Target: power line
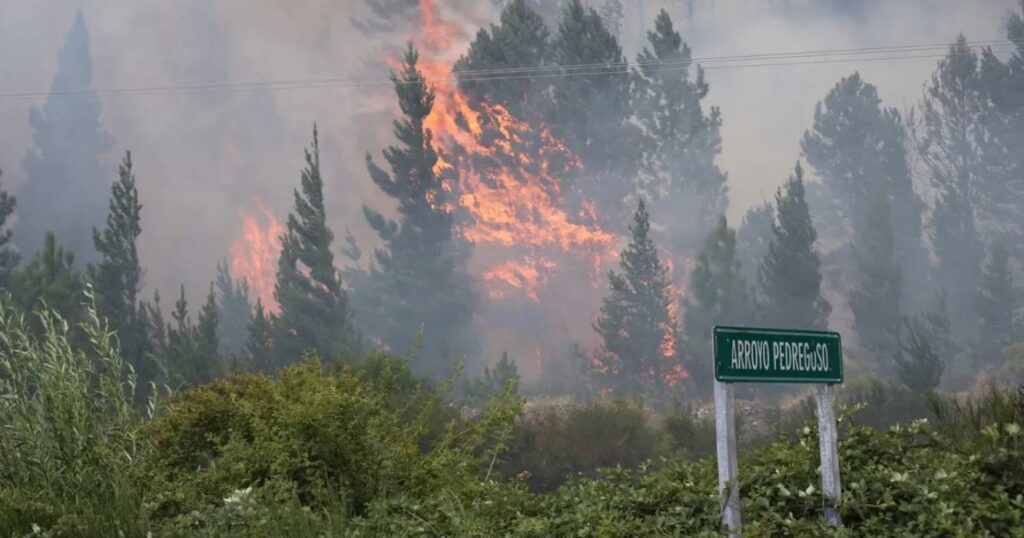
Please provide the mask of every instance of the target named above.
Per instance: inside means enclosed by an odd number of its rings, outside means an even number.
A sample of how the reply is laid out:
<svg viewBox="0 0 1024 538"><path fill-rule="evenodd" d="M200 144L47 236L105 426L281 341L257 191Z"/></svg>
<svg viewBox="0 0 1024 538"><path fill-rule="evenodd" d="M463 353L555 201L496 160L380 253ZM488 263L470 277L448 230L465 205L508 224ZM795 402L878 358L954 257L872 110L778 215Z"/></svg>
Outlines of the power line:
<svg viewBox="0 0 1024 538"><path fill-rule="evenodd" d="M522 79L558 78L628 74L632 68L655 67L643 71L647 74L654 74L689 71L695 64L706 70L809 65L863 61L891 61L895 60L940 58L948 55L949 43L784 52L704 57L686 59L646 62L629 62L531 66L527 67L466 70L440 75L425 75L423 79L429 84L444 85L456 82ZM94 96L101 97L140 96L212 91L277 91L282 90L387 86L394 84L391 79L378 76L357 76L275 80L251 82L232 82L186 85L147 86L120 88L0 93L0 100L27 100L41 98ZM966 42L971 47L984 47L997 53L1014 52L1020 43L1008 40Z"/></svg>

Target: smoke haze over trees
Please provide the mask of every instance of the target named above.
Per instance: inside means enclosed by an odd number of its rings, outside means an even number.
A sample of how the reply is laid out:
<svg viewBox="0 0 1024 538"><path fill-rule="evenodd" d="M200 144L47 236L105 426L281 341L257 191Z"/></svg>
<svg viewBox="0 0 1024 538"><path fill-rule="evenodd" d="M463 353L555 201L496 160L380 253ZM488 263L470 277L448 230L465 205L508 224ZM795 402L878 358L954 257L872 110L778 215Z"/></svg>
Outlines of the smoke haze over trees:
<svg viewBox="0 0 1024 538"><path fill-rule="evenodd" d="M0 92L0 167L5 170L0 212L0 281L24 309L45 301L74 319L88 284L142 382L197 383L233 368L269 369L316 349L328 361L380 346L419 356L415 371L441 377L462 359L475 374L508 351L528 385L575 344L590 361L630 323L611 309L623 293L663 295L680 336L675 355L699 376L709 326L726 319L799 326L842 330L856 344L854 355L870 372L893 366L895 349L907 357L962 357L974 370L999 368L1003 348L1020 338L1018 291L1022 275L1024 94L1024 26L1019 5L996 2L968 11L958 2L942 2L919 23L906 6L789 3L737 10L707 2L499 1L488 3L371 0L332 10L328 2L313 2L278 20L258 19L234 3L131 8L118 14L96 1L77 10L56 1L56 17L31 39L50 47L38 66L12 57L9 70L27 86ZM757 50L806 51L931 43L927 57L772 66L733 65L733 56ZM647 201L643 239L661 275L630 291L602 278L631 239L630 218L640 198ZM956 352L916 345L935 294L942 293ZM0 42L43 23L24 7L0 6ZM319 127L294 197L295 157L313 120ZM808 166L786 183L795 157ZM132 22L151 32L121 33ZM154 291L176 300L160 307ZM179 52L155 44L186 43ZM609 311L594 330L603 303Z"/></svg>

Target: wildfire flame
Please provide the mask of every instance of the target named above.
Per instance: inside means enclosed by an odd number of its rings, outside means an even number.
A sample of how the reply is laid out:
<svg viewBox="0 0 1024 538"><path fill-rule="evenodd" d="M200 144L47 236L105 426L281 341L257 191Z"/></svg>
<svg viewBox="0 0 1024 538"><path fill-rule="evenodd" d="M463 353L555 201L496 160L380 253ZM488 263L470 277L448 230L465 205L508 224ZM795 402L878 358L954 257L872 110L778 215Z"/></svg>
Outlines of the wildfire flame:
<svg viewBox="0 0 1024 538"><path fill-rule="evenodd" d="M254 212L239 207L239 214L242 220L242 235L234 241L231 247L231 271L238 278L247 280L252 294L261 300L265 308L272 312L278 312L278 305L274 297L276 266L281 248L280 237L284 229L265 202L259 196L253 196Z"/></svg>
<svg viewBox="0 0 1024 538"><path fill-rule="evenodd" d="M441 157L433 170L446 182L446 190L457 193L454 202L466 217L458 231L463 238L491 254L488 259L506 257L481 269L482 280L488 285L488 295L493 299L505 298L516 288L531 299L539 302L539 292L558 265L554 258L577 257L585 260L588 272L596 285L606 261L615 255L616 236L597 227L594 205L580 196L578 211L570 211L563 189L567 179L583 172L582 162L544 126L533 126L515 117L501 104L482 103L474 107L454 84L435 85L435 105L423 125L433 133ZM420 0L423 28L416 40L422 52L419 67L426 77L452 77L451 65L436 59L449 44L453 26L440 21L433 0Z"/></svg>

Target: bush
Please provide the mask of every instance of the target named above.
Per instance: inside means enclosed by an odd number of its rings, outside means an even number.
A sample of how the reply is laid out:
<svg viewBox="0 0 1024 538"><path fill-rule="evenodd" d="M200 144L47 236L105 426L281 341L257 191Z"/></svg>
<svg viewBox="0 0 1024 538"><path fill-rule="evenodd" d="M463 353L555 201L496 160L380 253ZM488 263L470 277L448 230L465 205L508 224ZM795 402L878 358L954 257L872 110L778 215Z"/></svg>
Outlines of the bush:
<svg viewBox="0 0 1024 538"><path fill-rule="evenodd" d="M35 524L57 536L93 536L142 535L146 529L141 501L143 485L136 473L140 447L145 443L138 434L143 421L132 407L135 378L92 306L80 330L90 344L89 354L72 344L72 328L54 312L43 310L35 314L42 334L28 328L24 318L12 309L9 296L0 296L0 536L27 535Z"/></svg>
<svg viewBox="0 0 1024 538"><path fill-rule="evenodd" d="M510 399L496 401L475 420L450 422L426 451L419 446L440 406L440 396L405 398L406 404L416 402L417 408L394 408L394 389L403 387L404 368L393 368L376 360L371 383L349 368L327 375L317 360L279 370L274 380L261 374L238 375L181 393L171 403L169 411L146 428L153 445L146 458L151 475L160 493L152 499L153 517L169 529L208 528L224 501L236 491L251 489L253 497L322 514L329 512L342 521L365 515L371 503L397 495L424 496L441 488L460 493L474 487L482 470L509 431L519 407Z"/></svg>
<svg viewBox="0 0 1024 538"><path fill-rule="evenodd" d="M535 491L551 491L573 475L596 476L599 469L609 467L634 468L647 460L669 455L669 439L654 423L648 410L639 404L623 398L586 403L544 404L530 409L518 423L508 451L504 456L503 475L512 477L526 472L528 485Z"/></svg>

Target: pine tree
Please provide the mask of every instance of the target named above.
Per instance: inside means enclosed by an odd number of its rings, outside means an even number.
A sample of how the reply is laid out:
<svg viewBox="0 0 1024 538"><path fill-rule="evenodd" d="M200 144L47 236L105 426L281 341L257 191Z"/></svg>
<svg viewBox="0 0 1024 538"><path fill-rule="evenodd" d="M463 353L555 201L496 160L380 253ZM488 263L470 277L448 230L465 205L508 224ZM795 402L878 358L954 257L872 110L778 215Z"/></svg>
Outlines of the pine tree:
<svg viewBox="0 0 1024 538"><path fill-rule="evenodd" d="M701 240L714 225L716 217L724 211L727 201L726 175L714 162L721 149L721 116L715 106L706 114L701 105L709 90L700 67L691 76L691 51L674 28L668 13L661 10L655 22L655 29L646 35L651 46L638 54L634 77L632 107L644 133L642 167L647 180L640 186L645 195L654 199L672 219L665 225L675 232L672 241L675 252L696 250Z"/></svg>
<svg viewBox="0 0 1024 538"><path fill-rule="evenodd" d="M760 263L767 254L772 237L772 226L775 220L775 211L771 202L766 201L761 204L751 207L745 215L736 233L737 255L744 275L749 283L757 282Z"/></svg>
<svg viewBox="0 0 1024 538"><path fill-rule="evenodd" d="M13 274L20 260L20 254L10 246L12 232L7 226L7 220L15 210L16 204L16 198L10 195L7 191L0 188L0 289L11 289Z"/></svg>
<svg viewBox="0 0 1024 538"><path fill-rule="evenodd" d="M466 271L467 251L454 241L452 213L447 206L448 195L434 171L438 157L432 146L431 132L423 127L423 121L430 113L434 100L434 92L426 84L417 67L418 53L410 44L401 71L391 76L404 118L394 123L394 132L401 145L387 148L383 156L390 166L391 174L379 168L367 154L367 166L370 177L379 188L397 203L398 222L388 219L372 208L364 206L365 217L385 246L375 251L364 302L360 303L361 323L379 341L398 353L415 348L417 331L422 328L424 343L421 359L412 365L420 374L445 375L457 359L475 350L469 328L478 301Z"/></svg>
<svg viewBox="0 0 1024 538"><path fill-rule="evenodd" d="M280 313L274 324L274 355L277 359L289 362L299 361L307 351L315 351L324 361L335 361L350 358L360 350L359 336L354 326L347 293L342 287L340 276L335 266L331 246L334 237L326 222L317 130L314 125L312 146L305 153L306 166L301 173L301 190L294 189L295 211L288 216L286 232L282 235L275 296L280 306Z"/></svg>
<svg viewBox="0 0 1024 538"><path fill-rule="evenodd" d="M986 105L980 123L984 133L979 145L986 167L979 195L987 209L986 225L992 235L988 240L998 240L1005 243L1015 258L1024 259L1024 2L1019 13L1013 13L1007 18L1006 27L1007 40L1016 45L1016 50L1004 61L989 48L982 51L980 83Z"/></svg>
<svg viewBox="0 0 1024 538"><path fill-rule="evenodd" d="M272 336L273 328L271 316L267 312L262 303L261 299L257 298L257 302L254 308L253 313L247 328L248 334L246 345L247 361L250 369L258 371L268 371L274 366L273 355L273 340Z"/></svg>
<svg viewBox="0 0 1024 538"><path fill-rule="evenodd" d="M805 198L802 167L797 163L794 175L778 190L775 201L777 222L772 225L773 234L768 253L762 262L759 271L760 292L758 296L760 315L763 324L775 327L795 329L823 330L827 328L831 305L821 296L821 284L820 261L814 246L816 235Z"/></svg>
<svg viewBox="0 0 1024 538"><path fill-rule="evenodd" d="M945 368L945 363L935 345L935 336L928 327L927 323L917 318L912 319L904 319L904 331L902 339L893 360L896 372L901 382L911 390L918 393L926 393L934 390L939 384Z"/></svg>
<svg viewBox="0 0 1024 538"><path fill-rule="evenodd" d="M218 294L219 341L225 354L236 356L244 352L248 335L247 328L251 315L252 309L250 301L248 282L244 279L234 280L230 272L229 263L225 260L217 265L217 276L216 283Z"/></svg>
<svg viewBox="0 0 1024 538"><path fill-rule="evenodd" d="M594 9L585 7L581 0L571 0L566 6L549 49L549 59L556 65L565 66L591 65L586 73L572 72L567 66L559 72L572 75L552 79L551 96L547 119L554 132L583 161L589 180L583 184L584 194L596 202L600 213L610 223L617 224L626 221L629 212L628 197L634 193L641 135L634 122L630 102L630 78L627 63L618 40L605 26L601 17Z"/></svg>
<svg viewBox="0 0 1024 538"><path fill-rule="evenodd" d="M880 366L887 366L887 360L899 344L901 316L902 274L895 258L895 248L890 219L890 209L886 197L878 196L863 230L856 235L853 250L855 266L855 284L849 295L849 304L854 317L854 326L861 348Z"/></svg>
<svg viewBox="0 0 1024 538"><path fill-rule="evenodd" d="M721 216L717 225L706 238L690 276L688 292L684 301L684 327L686 364L692 383L704 396L711 385L713 369L712 332L714 325L742 325L753 321L753 308L747 283L738 260L736 232L728 227L726 218Z"/></svg>
<svg viewBox="0 0 1024 538"><path fill-rule="evenodd" d="M131 153L127 152L119 168L119 178L110 188L111 194L105 228L101 231L93 228L93 243L100 256L99 263L88 268L89 279L94 287L97 311L107 319L111 330L116 332L122 354L133 366L140 382L143 386L156 379L159 368L151 359L146 323L141 319L145 312L138 299L142 283L142 272L136 246L137 239L141 233L141 208L132 167Z"/></svg>
<svg viewBox="0 0 1024 538"><path fill-rule="evenodd" d="M16 304L26 313L34 311L44 306L58 313L71 327L75 327L84 319L85 283L82 273L75 265L75 255L58 245L53 233L46 233L43 249L39 251L27 265L19 269L13 276L13 295ZM30 325L41 334L42 329L34 315L30 317Z"/></svg>
<svg viewBox="0 0 1024 538"><path fill-rule="evenodd" d="M539 91L545 87L543 78L522 77L488 80L487 70L533 68L543 65L546 54L549 33L541 16L529 6L527 0L513 0L502 11L499 25L490 25L490 30L481 27L466 54L455 63L454 70L460 77L460 89L474 101L503 104L517 117L525 117L528 110L536 112L531 106L539 97Z"/></svg>
<svg viewBox="0 0 1024 538"><path fill-rule="evenodd" d="M986 212L980 196L983 191L982 184L988 175L979 145L983 139L985 100L981 85L978 56L960 35L927 84L921 106L920 128L915 130L914 137L920 155L927 168L929 182L937 194L930 232L933 247L937 258L936 279L941 286L949 291L955 331L960 338L973 337L977 330L973 295L977 289L981 272L980 261L983 257L983 240L979 230L979 217L986 218Z"/></svg>
<svg viewBox="0 0 1024 538"><path fill-rule="evenodd" d="M678 350L678 326L674 316L673 299L666 269L659 259L655 246L650 237L649 216L642 199L634 215L630 242L620 255L620 271L609 271L610 294L604 298L598 319L593 325L602 342L595 358L597 364L594 374L605 386L623 394L640 395L652 390L660 396L666 387L666 379L680 369Z"/></svg>
<svg viewBox="0 0 1024 538"><path fill-rule="evenodd" d="M977 294L977 315L980 323L979 342L982 363L991 366L997 366L1002 363L1004 348L1015 340L1016 332L1015 315L1018 304L1017 291L1010 271L1008 250L1001 244L996 244L992 247Z"/></svg>
<svg viewBox="0 0 1024 538"><path fill-rule="evenodd" d="M215 295L212 284L207 300L200 312L198 324L193 324L188 313L188 305L182 285L179 297L172 312L173 325L168 325L167 331L169 376L173 387L194 386L213 379L220 370L219 359L217 355L217 327Z"/></svg>
<svg viewBox="0 0 1024 538"><path fill-rule="evenodd" d="M922 238L922 212L925 206L914 190L905 145L906 134L900 114L893 108L883 108L876 88L855 73L841 79L815 108L813 128L805 133L801 145L803 154L833 198L844 203L830 206L841 212L836 215L822 215L822 219L844 219L847 223L848 236L837 238L845 244L869 225L867 221L879 192L889 198L893 233L898 264L904 274L923 275L927 273L928 261ZM919 303L927 290L924 279L916 278L907 292L910 302Z"/></svg>
<svg viewBox="0 0 1024 538"><path fill-rule="evenodd" d="M90 89L92 81L92 64L88 41L88 33L82 12L78 11L71 29L59 54L50 96L41 110L33 106L28 117L33 133L34 147L28 150L22 162L26 178L18 193L19 209L15 240L21 252L31 253L37 250L46 231L53 231L58 239L72 251L80 261L88 263L95 260L90 229L102 222L106 207L107 176L99 159L113 147L113 139L100 123L101 107L98 97ZM62 94L74 91L72 96Z"/></svg>
<svg viewBox="0 0 1024 538"><path fill-rule="evenodd" d="M168 352L167 326L163 314L161 305L159 292L155 289L152 303L143 303L143 308L146 314L145 318L147 322L147 333L153 355L155 357L158 364L165 365L169 363Z"/></svg>

